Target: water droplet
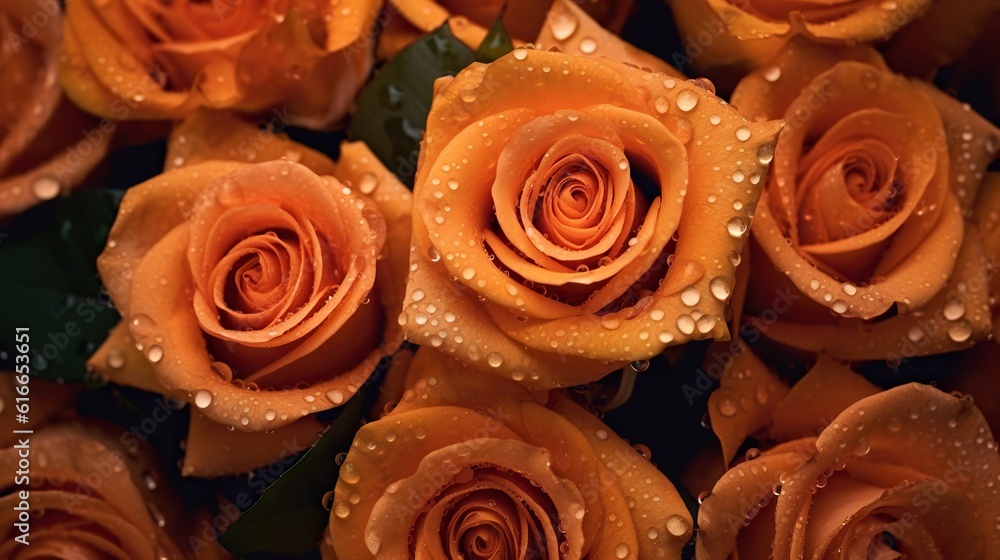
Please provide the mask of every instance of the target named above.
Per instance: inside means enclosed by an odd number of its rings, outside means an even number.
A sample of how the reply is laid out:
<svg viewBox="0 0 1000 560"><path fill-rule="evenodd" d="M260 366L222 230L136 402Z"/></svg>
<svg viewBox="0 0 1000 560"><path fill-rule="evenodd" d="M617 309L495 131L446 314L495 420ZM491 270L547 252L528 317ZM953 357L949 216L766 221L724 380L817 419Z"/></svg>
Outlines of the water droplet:
<svg viewBox="0 0 1000 560"><path fill-rule="evenodd" d="M340 479L349 484L356 484L360 479L360 473L354 463L346 462L342 466L340 472Z"/></svg>
<svg viewBox="0 0 1000 560"><path fill-rule="evenodd" d="M676 322L678 329L684 334L693 334L695 327L695 322L691 315L683 314L678 316Z"/></svg>
<svg viewBox="0 0 1000 560"><path fill-rule="evenodd" d="M651 540L655 540L658 536L659 535L658 530L654 527L652 527L648 529L647 533L647 537Z"/></svg>
<svg viewBox="0 0 1000 560"><path fill-rule="evenodd" d="M687 534L690 529L690 525L687 520L679 515L674 514L667 517L666 522L666 527L669 533L676 537L681 537Z"/></svg>
<svg viewBox="0 0 1000 560"><path fill-rule="evenodd" d="M857 294L857 287L850 283L846 283L842 285L842 290L845 294L849 296L853 296Z"/></svg>
<svg viewBox="0 0 1000 560"><path fill-rule="evenodd" d="M367 195L372 193L378 185L378 179L372 172L364 172L359 179L358 188L361 193Z"/></svg>
<svg viewBox="0 0 1000 560"><path fill-rule="evenodd" d="M847 303L842 300L838 299L832 303L831 308L835 313L842 314L846 312L848 308Z"/></svg>
<svg viewBox="0 0 1000 560"><path fill-rule="evenodd" d="M132 316L130 324L130 330L137 338L145 338L151 335L156 325L152 318L147 315L139 313Z"/></svg>
<svg viewBox="0 0 1000 560"><path fill-rule="evenodd" d="M54 177L42 176L35 179L31 186L31 190L35 197L41 200L50 200L54 198L60 193L61 187L60 183Z"/></svg>
<svg viewBox="0 0 1000 560"><path fill-rule="evenodd" d="M713 125L717 125L721 123L721 118L718 114L714 114L709 117L709 122Z"/></svg>
<svg viewBox="0 0 1000 560"><path fill-rule="evenodd" d="M718 410L722 415L727 417L731 417L735 415L737 411L737 407L735 403L732 399L728 398L724 398L719 401L718 406Z"/></svg>
<svg viewBox="0 0 1000 560"><path fill-rule="evenodd" d="M741 237L747 232L747 226L746 221L739 217L734 217L727 222L727 230L732 237L737 238Z"/></svg>
<svg viewBox="0 0 1000 560"><path fill-rule="evenodd" d="M967 320L961 320L961 321L953 325L948 331L949 338L955 342L959 343L967 341L971 337L972 331L972 326Z"/></svg>
<svg viewBox="0 0 1000 560"><path fill-rule="evenodd" d="M947 299L943 310L943 314L946 319L950 321L955 321L959 319L964 315L966 310L964 302L962 298L956 296L952 296Z"/></svg>
<svg viewBox="0 0 1000 560"><path fill-rule="evenodd" d="M152 363L156 363L160 361L163 357L164 352L162 348L158 345L154 345L149 348L147 355L147 359Z"/></svg>
<svg viewBox="0 0 1000 560"><path fill-rule="evenodd" d="M487 355L487 362L491 367L496 368L500 367L503 363L503 359L500 353L492 352Z"/></svg>
<svg viewBox="0 0 1000 560"><path fill-rule="evenodd" d="M693 286L687 286L681 293L681 300L687 307L692 307L698 304L701 298L700 290Z"/></svg>
<svg viewBox="0 0 1000 560"><path fill-rule="evenodd" d="M564 41L574 34L578 26L578 22L576 17L569 13L564 13L554 17L550 26L554 38L559 41Z"/></svg>
<svg viewBox="0 0 1000 560"><path fill-rule="evenodd" d="M628 545L624 543L620 543L615 549L615 554L618 559L623 559L627 557L630 553L630 549Z"/></svg>
<svg viewBox="0 0 1000 560"><path fill-rule="evenodd" d="M763 78L767 81L773 83L780 79L781 75L781 68L776 66L767 68L763 72Z"/></svg>
<svg viewBox="0 0 1000 560"><path fill-rule="evenodd" d="M593 54L597 49L597 42L593 39L588 37L581 40L579 46L580 51L585 54Z"/></svg>
<svg viewBox="0 0 1000 560"><path fill-rule="evenodd" d="M649 360L638 360L630 363L630 367L636 372L642 372L648 369L650 364Z"/></svg>
<svg viewBox="0 0 1000 560"><path fill-rule="evenodd" d="M693 110L698 103L699 99L697 94L689 89L681 92L676 99L676 103L679 109L686 112Z"/></svg>
<svg viewBox="0 0 1000 560"><path fill-rule="evenodd" d="M264 417L266 421L273 421L276 417L276 413L277 412L272 409L267 409L265 412Z"/></svg>
<svg viewBox="0 0 1000 560"><path fill-rule="evenodd" d="M757 151L757 156L760 163L765 165L770 163L773 159L774 153L774 149L773 145L769 144L764 144L759 147Z"/></svg>
<svg viewBox="0 0 1000 560"><path fill-rule="evenodd" d="M338 389L334 389L326 393L327 397L333 404L338 405L344 402L344 395L342 391Z"/></svg>
<svg viewBox="0 0 1000 560"><path fill-rule="evenodd" d="M465 268L462 273L462 277L467 280L471 280L475 277L476 273L475 269L471 268Z"/></svg>
<svg viewBox="0 0 1000 560"><path fill-rule="evenodd" d="M751 136L752 132L750 128L746 126L741 126L736 129L736 136L739 141L747 141Z"/></svg>
<svg viewBox="0 0 1000 560"><path fill-rule="evenodd" d="M660 96L655 99L654 103L654 107L657 112L661 114L667 113L669 109L669 102L666 97Z"/></svg>
<svg viewBox="0 0 1000 560"><path fill-rule="evenodd" d="M116 349L112 349L108 354L107 360L107 364L110 368L115 369L119 369L123 367L126 359L125 354L121 351Z"/></svg>
<svg viewBox="0 0 1000 560"><path fill-rule="evenodd" d="M706 500L712 496L712 495L711 491L703 491L697 496L697 500L699 504L703 504Z"/></svg>
<svg viewBox="0 0 1000 560"><path fill-rule="evenodd" d="M232 370L228 365L223 362L212 362L211 367L222 380L226 382L231 382L233 378L233 374Z"/></svg>
<svg viewBox="0 0 1000 560"><path fill-rule="evenodd" d="M527 50L523 48L514 49L513 54L514 58L518 60L525 60L527 57Z"/></svg>
<svg viewBox="0 0 1000 560"><path fill-rule="evenodd" d="M339 518L343 519L349 516L351 509L349 504L346 501L340 500L336 502L333 508L334 515L335 515Z"/></svg>
<svg viewBox="0 0 1000 560"><path fill-rule="evenodd" d="M196 406L200 409L204 409L208 407L212 402L213 396L211 392L203 389L196 392L194 401Z"/></svg>
<svg viewBox="0 0 1000 560"><path fill-rule="evenodd" d="M716 277L710 281L710 290L713 296L720 301L725 301L730 296L731 292L729 285L729 281L725 278L721 277Z"/></svg>
<svg viewBox="0 0 1000 560"><path fill-rule="evenodd" d="M757 402L761 405L767 404L768 396L768 392L766 387L763 383L758 383L755 387L755 398Z"/></svg>

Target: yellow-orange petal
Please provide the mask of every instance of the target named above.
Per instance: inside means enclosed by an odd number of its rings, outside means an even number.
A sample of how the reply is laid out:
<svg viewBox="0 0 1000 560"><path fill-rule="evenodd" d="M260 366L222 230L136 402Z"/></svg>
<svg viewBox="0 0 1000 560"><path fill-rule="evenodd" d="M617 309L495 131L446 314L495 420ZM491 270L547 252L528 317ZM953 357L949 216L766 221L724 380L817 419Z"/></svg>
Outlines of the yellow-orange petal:
<svg viewBox="0 0 1000 560"><path fill-rule="evenodd" d="M840 362L826 354L820 354L815 363L806 375L794 384L772 412L772 422L769 428L770 437L777 441L787 441L795 438L817 436L830 421L857 401L877 393L880 389Z"/></svg>
<svg viewBox="0 0 1000 560"><path fill-rule="evenodd" d="M542 50L558 49L569 54L598 58L605 58L625 62L681 79L685 79L685 75L669 64L654 56L633 46L602 26L588 15L580 5L572 0L555 0L549 9L544 23L534 43L535 48Z"/></svg>
<svg viewBox="0 0 1000 560"><path fill-rule="evenodd" d="M204 478L238 475L277 461L283 462L286 466L292 463L294 455L312 445L318 438L325 425L313 416L308 416L288 425L269 431L252 433L230 430L224 425L211 420L193 408L185 448L184 462L181 471L182 475ZM195 407L200 403L195 398Z"/></svg>
<svg viewBox="0 0 1000 560"><path fill-rule="evenodd" d="M790 521L777 524L774 545L775 559L798 558L806 546L806 529L809 504L813 499L812 488L827 469L839 470L860 456L866 461L902 463L946 484L958 492L985 496L1000 473L1000 462L985 419L970 401L954 397L927 385L913 383L891 389L860 400L835 418L816 441L816 453L810 460L784 477L782 495L778 501L775 515ZM978 534L983 538L983 550L1000 550L1000 538L995 529L995 520L1000 512L1000 501L986 499L975 502L979 510L974 522ZM958 454L951 451L960 446L968 453ZM937 438L941 430L947 430L947 437ZM967 476L955 476L956 470Z"/></svg>
<svg viewBox="0 0 1000 560"><path fill-rule="evenodd" d="M319 175L334 175L335 164L324 154L290 140L281 130L285 123L268 122L268 127L279 126L275 129L258 127L228 112L199 109L171 130L164 169L169 170L212 160L254 163L284 159L304 165Z"/></svg>
<svg viewBox="0 0 1000 560"><path fill-rule="evenodd" d="M957 261L955 269L948 275L936 273L946 283L925 306L913 309L901 307L906 312L869 322L854 320L843 320L835 324L808 324L791 321L763 325L756 319L750 319L759 325L764 336L789 346L813 352L825 352L844 360L885 360L896 363L915 357L937 354L966 348L987 337L993 327L993 317L990 309L991 277L989 262L975 224L967 222L963 240L956 252ZM902 268L917 269L927 266L915 260L908 260ZM913 281L914 275L899 277L899 282ZM953 221L960 223L956 202Z"/></svg>
<svg viewBox="0 0 1000 560"><path fill-rule="evenodd" d="M740 340L737 344L740 351L727 362L720 376L720 385L708 398L708 411L712 429L721 444L723 464L728 466L747 437L769 426L775 410L788 394L788 387Z"/></svg>

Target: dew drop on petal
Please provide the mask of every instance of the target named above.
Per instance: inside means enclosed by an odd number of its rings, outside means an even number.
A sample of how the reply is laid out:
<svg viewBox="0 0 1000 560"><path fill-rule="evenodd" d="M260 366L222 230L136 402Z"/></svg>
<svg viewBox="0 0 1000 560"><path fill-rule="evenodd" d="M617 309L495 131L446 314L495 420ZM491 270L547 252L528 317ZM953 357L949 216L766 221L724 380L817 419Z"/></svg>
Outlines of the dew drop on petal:
<svg viewBox="0 0 1000 560"><path fill-rule="evenodd" d="M163 357L164 352L162 348L158 345L154 345L149 348L147 355L147 359L152 363L156 363L160 361Z"/></svg>
<svg viewBox="0 0 1000 560"><path fill-rule="evenodd" d="M496 368L500 367L503 363L503 359L500 353L492 352L487 355L487 362L491 367Z"/></svg>
<svg viewBox="0 0 1000 560"><path fill-rule="evenodd" d="M734 217L727 222L727 230L730 235L735 238L743 237L747 230L747 224L741 217Z"/></svg>
<svg viewBox="0 0 1000 560"><path fill-rule="evenodd" d="M679 515L674 514L666 518L666 527L670 534L677 537L681 537L688 533L690 529L690 525L686 519Z"/></svg>
<svg viewBox="0 0 1000 560"><path fill-rule="evenodd" d="M195 394L194 401L196 407L200 409L204 409L208 407L212 403L213 397L212 393L207 390L200 390Z"/></svg>
<svg viewBox="0 0 1000 560"><path fill-rule="evenodd" d="M737 408L735 403L732 399L728 398L724 398L719 401L718 406L718 410L723 416L730 417L734 416L737 412Z"/></svg>
<svg viewBox="0 0 1000 560"><path fill-rule="evenodd" d="M50 200L56 197L59 193L61 189L60 183L54 178L46 176L42 176L35 179L31 186L31 190L33 195L40 200Z"/></svg>
<svg viewBox="0 0 1000 560"><path fill-rule="evenodd" d="M774 149L773 145L769 144L764 144L759 147L757 151L757 156L760 163L765 165L770 163L773 159L774 153Z"/></svg>
<svg viewBox="0 0 1000 560"><path fill-rule="evenodd" d="M720 301L725 301L730 296L731 292L728 280L722 277L716 277L710 281L710 290L713 296Z"/></svg>
<svg viewBox="0 0 1000 560"><path fill-rule="evenodd" d="M686 113L694 109L698 103L698 95L691 90L685 90L680 93L676 100L677 107Z"/></svg>

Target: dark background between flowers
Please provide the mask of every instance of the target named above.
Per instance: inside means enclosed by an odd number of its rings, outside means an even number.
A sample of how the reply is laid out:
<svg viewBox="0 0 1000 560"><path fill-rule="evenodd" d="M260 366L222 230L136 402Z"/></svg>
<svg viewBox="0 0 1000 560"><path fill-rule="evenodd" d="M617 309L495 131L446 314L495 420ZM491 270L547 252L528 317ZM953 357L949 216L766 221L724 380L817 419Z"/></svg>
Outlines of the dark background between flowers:
<svg viewBox="0 0 1000 560"><path fill-rule="evenodd" d="M41 377L86 385L74 403L81 416L104 419L134 433L157 408L163 418L151 433L137 432L157 449L173 486L191 512L200 507L214 507L220 497L238 503L259 497L263 488L290 470L294 461L289 459L242 476L207 480L181 477L179 467L189 420L188 408L157 395L104 382L86 375L82 362L95 350L118 317L105 298L93 262L103 245L122 191L162 172L167 144L162 140L113 153L96 174L101 190L43 204L0 227L0 330L11 334L16 326L32 326L32 333L61 332L60 326L82 302L92 303L93 315L81 334L70 339L71 347L60 347L57 358L33 364ZM676 484L696 518L698 489L685 489L679 477L696 453L716 441L706 421L708 395L718 384L705 365L724 358L708 356L709 342L695 342L656 358L638 378L632 398L622 407L606 414L605 422L626 440L649 447L653 463ZM624 39L694 75L685 65L693 54L677 34L669 8L663 0L637 0L635 10L622 34ZM946 373L954 366L954 356L947 354L892 364L871 362L858 369L876 384L886 388L912 381L938 384L947 391ZM988 86L966 81L955 92L952 69L944 69L935 80L940 88L954 93L996 124L1000 121L1000 111ZM347 128L323 133L290 127L284 130L295 140L337 158L340 142L349 136ZM809 363L783 351L784 363L768 363L790 382L802 376ZM257 560L273 558L320 558L317 549L303 554L252 553L244 556ZM0 341L0 370L11 370L12 336ZM378 369L365 388L366 411L373 401L385 368ZM305 474L290 473L280 493L291 494L304 486ZM22 297L43 278L54 293ZM232 542L232 538L222 542L242 552L255 549L253 542ZM341 422L340 437L349 439L357 425L353 422ZM255 536L280 542L288 539L287 533ZM322 420L334 422L341 409L320 414ZM331 480L335 480L337 465L329 464ZM323 493L306 497L321 503ZM34 399L47 398L36 389ZM281 503L260 506L278 509ZM205 538L200 527L194 537ZM685 557L694 555L689 545Z"/></svg>

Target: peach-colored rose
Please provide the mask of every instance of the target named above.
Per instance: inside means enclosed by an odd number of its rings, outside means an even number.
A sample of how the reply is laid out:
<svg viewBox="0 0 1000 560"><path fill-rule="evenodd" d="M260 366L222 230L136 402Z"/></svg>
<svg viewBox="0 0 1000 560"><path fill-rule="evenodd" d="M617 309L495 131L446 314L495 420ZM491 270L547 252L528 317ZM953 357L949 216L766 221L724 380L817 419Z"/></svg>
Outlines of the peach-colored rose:
<svg viewBox="0 0 1000 560"><path fill-rule="evenodd" d="M58 57L62 36L62 9L57 1L9 0L0 7L0 35L3 39L0 49L0 117L0 194L0 218L16 214L42 201L49 200L79 185L107 153L112 130L98 127L94 119L84 114L63 96L57 80Z"/></svg>
<svg viewBox="0 0 1000 560"><path fill-rule="evenodd" d="M818 2L806 0L668 0L680 32L683 51L675 54L671 62L685 71L689 65L698 72L724 84L726 89L748 71L759 67L779 52L787 42L797 37L826 44L878 43L888 39L904 28L901 45L914 45L914 38L927 36L926 29L935 29L934 22L943 14L956 25L950 26L956 37L965 33L987 9L988 4L997 5L993 0L905 0L887 1L865 0L833 0ZM925 14L911 34L905 27ZM936 43L935 39L917 40L925 45Z"/></svg>
<svg viewBox="0 0 1000 560"><path fill-rule="evenodd" d="M180 548L187 523L154 455L146 448L127 449L122 444L116 430L110 426L70 424L51 426L24 438L29 441L26 447L18 443L0 452L0 471L3 475L0 509L3 537L0 541L0 556L13 560L43 558L74 560L96 558L121 558L154 560L187 558ZM26 502L28 519L23 520L18 505ZM20 530L15 523L27 523L27 531ZM13 540L25 532L26 543ZM19 462L27 460L27 468Z"/></svg>
<svg viewBox="0 0 1000 560"><path fill-rule="evenodd" d="M383 169L363 144L344 144L338 166L316 152L223 115L199 114L176 130L167 158L192 162L128 190L98 265L110 294L124 319L90 362L91 368L115 381L163 393L194 404L185 473L215 476L265 464L281 450L282 440L300 436L293 452L311 443L318 428L311 414L343 404L362 386L379 361L398 350L403 335L395 320L400 311L409 234L409 192ZM224 439L225 426L252 433ZM233 449L221 456L213 443L229 443ZM287 158L252 164L226 158L259 160ZM320 176L296 159L327 175ZM221 127L229 133L211 135Z"/></svg>
<svg viewBox="0 0 1000 560"><path fill-rule="evenodd" d="M677 558L691 533L691 519L673 485L647 460L593 415L562 394L527 391L512 381L480 373L427 347L418 351L403 376L411 383L396 408L379 420L366 424L358 433L342 466L333 499L328 538L337 558L416 558L420 559L475 558L535 558L596 559Z"/></svg>
<svg viewBox="0 0 1000 560"><path fill-rule="evenodd" d="M535 387L565 386L592 381L628 362L657 356L665 347L694 339L728 337L723 314L733 283L734 270L767 168L758 154L770 151L781 123L751 123L700 85L611 60L519 49L489 65L474 64L454 78L439 81L422 147L414 192L414 239L406 303L400 320L409 339Z"/></svg>
<svg viewBox="0 0 1000 560"><path fill-rule="evenodd" d="M753 254L746 313L766 337L813 352L825 350L842 359L902 359L963 348L986 336L992 327L989 306L991 269L972 209L984 179L984 171L995 156L1000 131L954 99L921 82L891 73L877 53L867 47L826 47L798 39L765 65L740 81L731 102L756 120L783 118L789 124L781 133L753 229Z"/></svg>
<svg viewBox="0 0 1000 560"><path fill-rule="evenodd" d="M760 441L767 442L767 449L747 451L746 461L738 462L701 499L696 559L769 557L776 559L930 558L937 559L996 558L1000 556L998 480L1000 469L997 444L986 422L969 397L958 398L927 385L913 383L882 391L828 356L821 356L814 368L783 397L769 402L770 416L763 425ZM741 377L759 382L773 375L763 367L752 366ZM744 398L754 399L750 385L739 391ZM718 406L739 407L734 400Z"/></svg>
<svg viewBox="0 0 1000 560"><path fill-rule="evenodd" d="M97 115L119 120L177 119L200 107L237 110L256 114L276 106L287 111L298 124L321 128L345 115L354 96L369 75L373 62L375 21L382 4L380 0L213 0L209 2L194 0L109 0L81 0L68 3L61 78L68 95L80 106Z"/></svg>
<svg viewBox="0 0 1000 560"><path fill-rule="evenodd" d="M473 49L477 48L505 7L504 26L517 43L532 42L539 34L553 0L390 0L386 14L385 29L379 39L379 55L383 58L390 57L410 43L447 22L455 35ZM571 0L584 9L589 18L593 18L603 26L620 32L631 10L634 0ZM559 35L573 35L581 21L567 19L559 26Z"/></svg>

